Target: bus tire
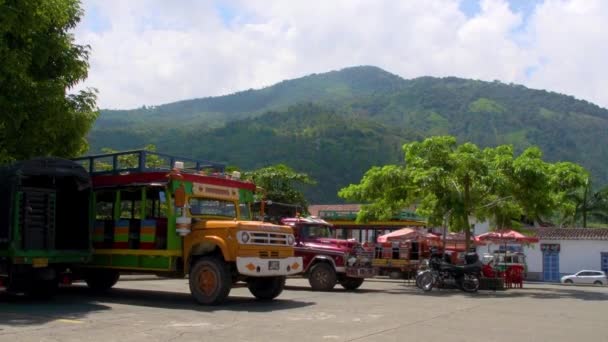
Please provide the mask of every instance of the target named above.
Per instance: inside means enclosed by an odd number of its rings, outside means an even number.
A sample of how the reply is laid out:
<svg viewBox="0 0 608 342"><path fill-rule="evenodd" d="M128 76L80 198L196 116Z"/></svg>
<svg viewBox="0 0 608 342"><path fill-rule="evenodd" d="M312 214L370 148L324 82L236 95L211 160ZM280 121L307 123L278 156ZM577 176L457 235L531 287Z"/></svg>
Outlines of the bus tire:
<svg viewBox="0 0 608 342"><path fill-rule="evenodd" d="M264 301L268 301L272 300L277 297L281 294L284 288L286 280L286 276L276 276L274 277L265 277L249 278L248 282L248 288L253 295L259 300Z"/></svg>
<svg viewBox="0 0 608 342"><path fill-rule="evenodd" d="M89 270L85 275L84 279L88 287L92 290L96 292L104 292L110 290L118 281L120 277L120 274L118 270L108 269L97 269L93 270Z"/></svg>
<svg viewBox="0 0 608 342"><path fill-rule="evenodd" d="M189 283L191 294L200 305L218 305L225 301L232 287L232 277L225 262L217 257L210 256L206 256L198 259L190 269L189 279Z"/></svg>

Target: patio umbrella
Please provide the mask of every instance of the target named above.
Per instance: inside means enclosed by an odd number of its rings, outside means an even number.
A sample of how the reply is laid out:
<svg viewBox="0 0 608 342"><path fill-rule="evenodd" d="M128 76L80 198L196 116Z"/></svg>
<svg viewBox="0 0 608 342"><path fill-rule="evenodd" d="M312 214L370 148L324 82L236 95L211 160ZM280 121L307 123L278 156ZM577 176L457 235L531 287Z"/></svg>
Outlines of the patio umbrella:
<svg viewBox="0 0 608 342"><path fill-rule="evenodd" d="M476 238L477 240L482 241L493 242L498 244L501 243L506 243L510 242L515 243L522 243L526 244L539 242L539 238L532 236L527 236L521 233L514 230L500 230L496 231L493 231L478 235Z"/></svg>
<svg viewBox="0 0 608 342"><path fill-rule="evenodd" d="M377 243L383 243L393 241L420 240L437 240L441 239L437 236L415 228L403 228L387 234L382 235L377 238Z"/></svg>

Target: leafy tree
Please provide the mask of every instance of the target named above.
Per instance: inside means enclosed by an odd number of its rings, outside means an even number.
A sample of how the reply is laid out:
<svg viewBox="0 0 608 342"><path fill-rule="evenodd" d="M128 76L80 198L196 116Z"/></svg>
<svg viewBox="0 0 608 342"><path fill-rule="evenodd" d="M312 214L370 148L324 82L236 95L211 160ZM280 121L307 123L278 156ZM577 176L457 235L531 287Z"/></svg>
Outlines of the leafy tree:
<svg viewBox="0 0 608 342"><path fill-rule="evenodd" d="M42 155L53 155L67 157L78 155L87 149L86 135L97 116L95 90L83 90L74 94L66 94L68 90L87 77L89 47L75 44L73 36L69 31L79 22L83 13L78 1L74 0L0 0L0 76L0 163Z"/></svg>
<svg viewBox="0 0 608 342"><path fill-rule="evenodd" d="M552 191L551 196L551 203L554 207L554 220L558 226L573 225L576 223L574 219L577 207L577 201L572 198L572 194L584 190L589 177L588 173L580 166L576 164L568 162L559 162L550 165L550 182Z"/></svg>
<svg viewBox="0 0 608 342"><path fill-rule="evenodd" d="M298 205L306 209L308 205L303 193L299 188L304 185L312 185L317 183L305 173L299 173L284 164L277 164L252 171L244 173L243 177L253 181L257 186L262 187L265 191L265 198L274 202L285 203L294 205Z"/></svg>
<svg viewBox="0 0 608 342"><path fill-rule="evenodd" d="M474 216L481 219L488 218L499 228L512 227L514 219L519 220L523 216L538 220L557 217L561 225L566 217L570 217L575 203L567 195L582 186L587 173L580 165L564 162L552 164L543 161L541 152L537 147L530 148L514 159L513 148L507 145L481 150L472 143L457 145L455 137L441 136L428 138L421 142L414 142L404 145L405 165L392 165L370 169L359 184L352 184L339 192L339 196L351 201L358 201L366 203L359 214L358 220L373 218L386 218L408 205L417 204L419 214L427 217L430 226L447 225L453 230L464 231L468 243L470 235L470 217Z"/></svg>

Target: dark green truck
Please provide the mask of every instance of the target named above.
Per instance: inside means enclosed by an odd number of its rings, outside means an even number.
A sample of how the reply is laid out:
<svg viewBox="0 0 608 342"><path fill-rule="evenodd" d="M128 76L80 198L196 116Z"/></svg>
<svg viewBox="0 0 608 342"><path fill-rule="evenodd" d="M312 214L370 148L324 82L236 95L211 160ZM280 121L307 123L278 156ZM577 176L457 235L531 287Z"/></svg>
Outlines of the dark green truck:
<svg viewBox="0 0 608 342"><path fill-rule="evenodd" d="M82 166L72 161L56 158L47 157L18 162L7 166L0 167L0 290L28 293L34 295L49 295L53 293L65 275L69 273L72 267L89 261L92 255L90 206L91 188L90 176Z"/></svg>

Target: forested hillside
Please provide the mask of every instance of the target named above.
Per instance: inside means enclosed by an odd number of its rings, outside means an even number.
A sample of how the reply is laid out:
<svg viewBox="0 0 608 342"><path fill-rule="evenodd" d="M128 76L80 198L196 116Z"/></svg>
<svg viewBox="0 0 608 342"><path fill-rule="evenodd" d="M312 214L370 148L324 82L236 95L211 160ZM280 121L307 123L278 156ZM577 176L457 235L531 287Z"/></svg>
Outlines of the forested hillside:
<svg viewBox="0 0 608 342"><path fill-rule="evenodd" d="M482 146L510 143L520 150L530 145L539 145L550 161L567 160L580 163L592 172L596 185L608 183L608 110L572 97L540 90L534 90L518 85L453 78L436 78L428 77L406 80L375 67L355 67L323 74L311 75L258 90L250 90L220 97L182 101L152 108L122 111L103 111L90 137L91 148L96 151L103 147L118 149L137 148L153 142L162 151L222 161L248 169L281 162L289 165L300 172L307 172L320 183L308 192L310 203L337 202L336 190L352 182L356 182L371 165L402 162L400 146L410 140L438 134L453 134L461 141L472 141Z"/></svg>

